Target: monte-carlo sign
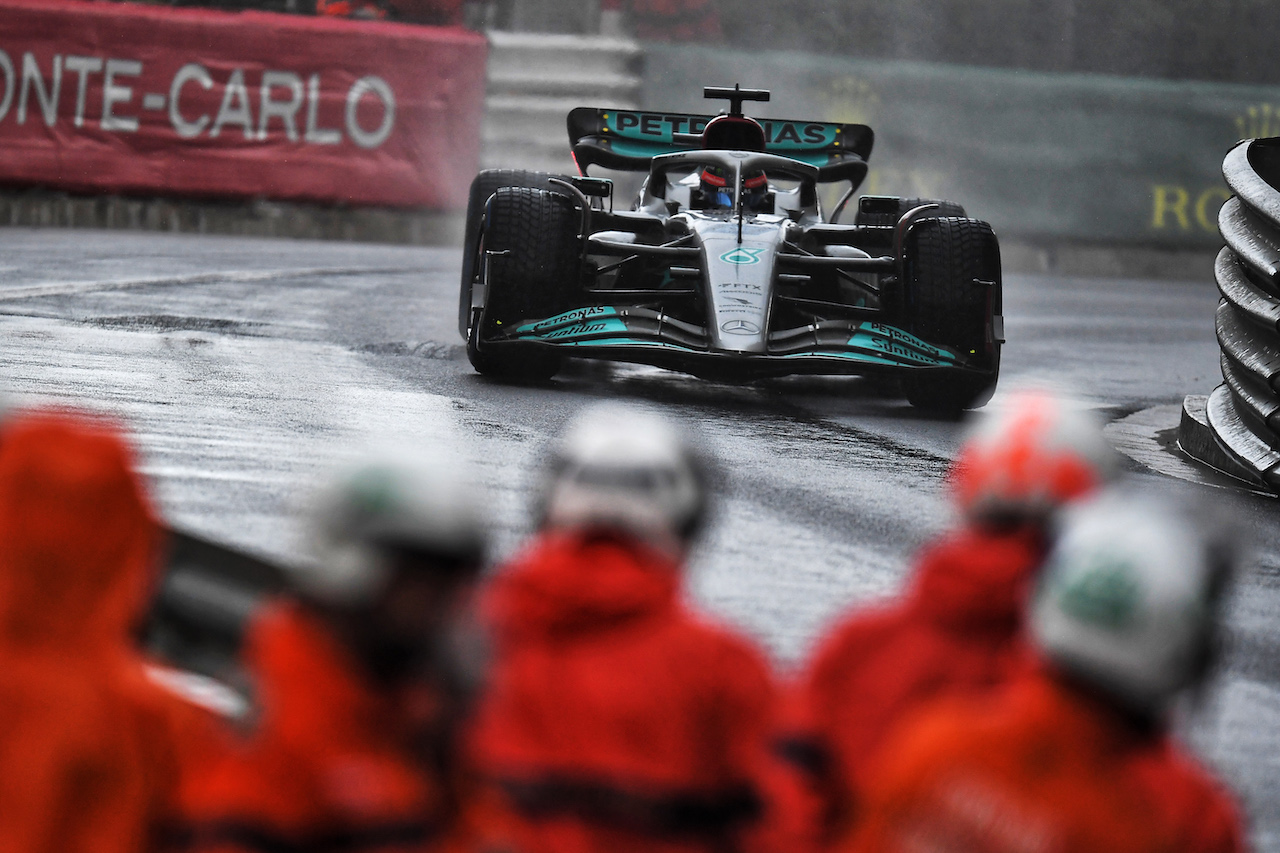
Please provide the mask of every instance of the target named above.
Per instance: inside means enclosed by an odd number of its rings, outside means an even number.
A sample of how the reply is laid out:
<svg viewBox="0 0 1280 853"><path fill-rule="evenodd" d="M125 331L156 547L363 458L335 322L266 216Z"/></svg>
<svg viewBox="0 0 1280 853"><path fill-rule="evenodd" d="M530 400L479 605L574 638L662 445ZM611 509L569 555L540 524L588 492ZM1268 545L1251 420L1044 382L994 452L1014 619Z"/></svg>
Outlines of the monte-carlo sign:
<svg viewBox="0 0 1280 853"><path fill-rule="evenodd" d="M394 89L382 78L372 74L358 78L341 97L345 105L340 126L324 127L319 121L319 106L324 98L322 73L310 73L305 82L300 74L288 70L264 69L252 80L243 68L233 67L217 82L222 95L216 112L182 107L184 90L200 88L207 92L216 88L213 74L203 63L184 63L159 92L137 91L145 70L143 61L128 58L53 54L45 70L32 52L23 52L18 66L6 51L0 48L0 123L11 117L20 126L37 117L51 128L61 119L80 129L88 122L107 132L134 133L140 129L139 114L148 111L165 114L177 137L188 140L206 133L212 139L237 130L246 141L265 142L276 129L288 140L317 145L338 145L347 137L358 147L374 149L386 142L395 126L396 104ZM377 100L380 116L371 128L362 127L358 108L367 94ZM68 97L74 89L74 112L60 115L65 83ZM88 95L91 87L101 95L90 105Z"/></svg>
<svg viewBox="0 0 1280 853"><path fill-rule="evenodd" d="M0 180L84 191L259 197L380 205L450 208L465 204L468 178L475 171L483 97L485 45L481 37L459 30L278 15L51 0L0 0L0 142L6 149Z"/></svg>

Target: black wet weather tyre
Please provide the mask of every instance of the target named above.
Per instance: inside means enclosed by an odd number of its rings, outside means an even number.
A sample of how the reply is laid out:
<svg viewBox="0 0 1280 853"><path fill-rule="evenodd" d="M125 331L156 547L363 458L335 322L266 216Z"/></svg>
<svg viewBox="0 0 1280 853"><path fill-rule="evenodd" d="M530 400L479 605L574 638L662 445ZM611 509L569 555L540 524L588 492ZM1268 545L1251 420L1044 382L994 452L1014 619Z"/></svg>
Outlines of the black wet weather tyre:
<svg viewBox="0 0 1280 853"><path fill-rule="evenodd" d="M904 198L899 201L898 214L899 218L914 209L923 205L938 205L937 209L932 209L924 215L930 216L966 218L966 212L963 206L955 202L944 200L920 198Z"/></svg>
<svg viewBox="0 0 1280 853"><path fill-rule="evenodd" d="M559 369L559 353L520 347L516 349L486 348L485 341L524 320L547 318L568 309L580 291L581 253L579 234L581 211L567 196L532 188L504 187L495 192L488 202L481 238L487 269L488 292L483 311L473 320L466 351L473 366L480 373L502 379L532 381L549 378Z"/></svg>
<svg viewBox="0 0 1280 853"><path fill-rule="evenodd" d="M1001 278L999 246L991 227L983 221L956 217L924 219L911 228L904 243L903 320L908 331L927 342L944 345L960 353L975 370L958 371L924 370L907 374L902 383L907 398L913 406L938 413L953 414L985 405L995 391L1000 365L1000 342L993 340L993 317L1001 313Z"/></svg>
<svg viewBox="0 0 1280 853"><path fill-rule="evenodd" d="M485 204L495 191L503 187L529 187L543 189L551 189L550 179L557 176L543 172L508 169L493 169L482 171L476 175L471 184L464 229L463 251L459 305L459 333L465 339L469 337L472 286L477 268L476 263Z"/></svg>
<svg viewBox="0 0 1280 853"><path fill-rule="evenodd" d="M878 212L870 213L859 210L855 217L855 225L894 226L907 213L922 205L931 204L939 205L936 209L932 209L924 214L925 216L946 217L966 217L966 212L960 204L950 201L919 198L899 198L896 212Z"/></svg>

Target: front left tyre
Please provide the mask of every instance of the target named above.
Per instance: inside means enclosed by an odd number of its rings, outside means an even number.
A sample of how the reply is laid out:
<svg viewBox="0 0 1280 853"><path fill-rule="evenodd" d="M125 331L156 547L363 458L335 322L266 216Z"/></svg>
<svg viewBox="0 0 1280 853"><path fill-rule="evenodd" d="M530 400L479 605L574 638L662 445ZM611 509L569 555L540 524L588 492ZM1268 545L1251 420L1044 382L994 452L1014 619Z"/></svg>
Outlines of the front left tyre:
<svg viewBox="0 0 1280 853"><path fill-rule="evenodd" d="M546 347L491 343L524 320L545 319L568 309L579 291L582 266L580 239L581 210L566 196L545 190L523 187L501 187L487 201L474 259L488 288L484 308L472 313L467 339L467 355L474 368L483 375L511 381L536 381L551 378L560 367L560 354Z"/></svg>
<svg viewBox="0 0 1280 853"><path fill-rule="evenodd" d="M483 170L473 179L470 189L465 223L459 306L459 333L466 340L471 319L472 287L477 270L476 261L486 202L495 192L502 187L526 187L544 189L551 189L550 179L557 176L544 172L508 169Z"/></svg>

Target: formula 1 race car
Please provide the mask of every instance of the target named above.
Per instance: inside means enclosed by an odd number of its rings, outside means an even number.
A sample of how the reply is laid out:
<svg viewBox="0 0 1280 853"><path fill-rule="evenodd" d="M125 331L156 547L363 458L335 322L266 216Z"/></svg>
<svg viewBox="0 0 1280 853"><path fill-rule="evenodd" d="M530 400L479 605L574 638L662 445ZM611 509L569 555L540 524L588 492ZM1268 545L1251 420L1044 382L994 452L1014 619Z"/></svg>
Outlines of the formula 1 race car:
<svg viewBox="0 0 1280 853"><path fill-rule="evenodd" d="M466 223L459 320L470 362L483 375L523 381L550 378L566 356L644 363L727 382L794 374L895 373L912 405L946 413L981 406L991 397L997 382L1003 331L999 245L988 223L967 218L959 205L943 201L861 196L852 225L837 222L865 176L874 135L866 125L757 119L742 114L743 101L769 101L769 91L735 88L705 88L705 97L730 100L729 112L716 116L579 108L568 115L568 130L579 177L507 170L481 171L472 184ZM612 181L587 175L590 167L648 173L630 210L614 210ZM848 184L830 216L824 214L819 184Z"/></svg>

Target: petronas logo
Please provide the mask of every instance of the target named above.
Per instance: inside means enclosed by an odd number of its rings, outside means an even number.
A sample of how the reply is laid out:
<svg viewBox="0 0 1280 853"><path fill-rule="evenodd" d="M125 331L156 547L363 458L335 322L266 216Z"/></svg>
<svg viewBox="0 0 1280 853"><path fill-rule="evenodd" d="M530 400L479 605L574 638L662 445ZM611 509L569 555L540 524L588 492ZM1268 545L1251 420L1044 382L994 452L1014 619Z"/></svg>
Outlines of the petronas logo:
<svg viewBox="0 0 1280 853"><path fill-rule="evenodd" d="M744 248L740 247L729 251L720 256L719 260L725 263L736 265L752 265L760 263L760 255L764 250L760 248Z"/></svg>

